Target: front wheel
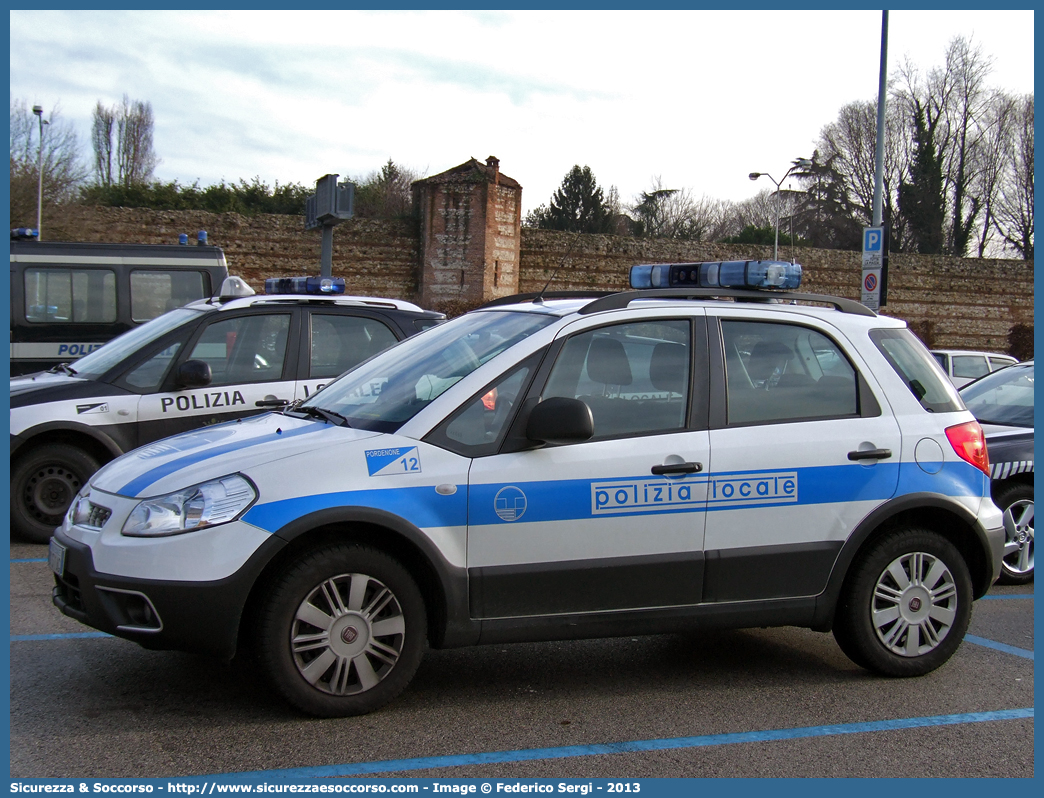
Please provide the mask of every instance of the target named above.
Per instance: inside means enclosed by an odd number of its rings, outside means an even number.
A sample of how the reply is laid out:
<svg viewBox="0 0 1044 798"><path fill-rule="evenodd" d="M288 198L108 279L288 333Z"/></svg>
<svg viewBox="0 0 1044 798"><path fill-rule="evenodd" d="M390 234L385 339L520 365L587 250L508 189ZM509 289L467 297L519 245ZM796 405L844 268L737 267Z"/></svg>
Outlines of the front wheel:
<svg viewBox="0 0 1044 798"><path fill-rule="evenodd" d="M14 534L24 540L36 543L46 543L56 527L60 525L67 510L82 486L100 466L93 457L75 446L53 443L36 447L19 457L12 466L11 483L11 527Z"/></svg>
<svg viewBox="0 0 1044 798"><path fill-rule="evenodd" d="M301 556L274 582L263 605L258 621L257 654L263 669L279 692L292 704L306 713L324 718L367 714L392 700L406 687L418 667L426 645L426 614L423 599L413 579L398 562L382 552L364 546L340 543L317 548Z"/></svg>
<svg viewBox="0 0 1044 798"><path fill-rule="evenodd" d="M996 504L1003 512L1003 523L1005 531L1005 543L999 582L1005 584L1026 584L1033 580L1034 566L1034 526L1033 521L1034 489L1032 485L1016 483L998 489L995 499Z"/></svg>
<svg viewBox="0 0 1044 798"><path fill-rule="evenodd" d="M917 676L925 674L944 664L960 645L970 620L972 597L971 579L965 562L955 547L937 533L917 528L901 528L887 534L872 544L854 565L843 586L834 624L834 635L843 651L857 664L888 676Z"/></svg>

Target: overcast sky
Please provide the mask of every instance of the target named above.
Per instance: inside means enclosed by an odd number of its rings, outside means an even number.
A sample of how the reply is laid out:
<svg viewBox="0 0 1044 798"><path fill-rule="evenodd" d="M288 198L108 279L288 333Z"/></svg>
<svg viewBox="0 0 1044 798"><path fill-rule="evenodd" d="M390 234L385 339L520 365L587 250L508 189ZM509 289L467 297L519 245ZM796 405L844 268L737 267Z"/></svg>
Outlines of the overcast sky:
<svg viewBox="0 0 1044 798"><path fill-rule="evenodd" d="M573 164L589 165L602 187L616 186L625 204L661 177L664 185L719 199L742 200L772 185L748 181L749 171L764 171L780 179L794 158L811 156L819 132L848 102L877 98L882 12L876 11L388 11L214 11L11 11L11 99L54 108L75 125L87 157L92 111L98 101L110 106L126 96L153 104L158 180L204 185L259 177L266 182L314 184L325 173L364 178L390 159L428 177L472 158L499 157L502 171L522 183L524 212L548 200ZM889 17L888 72L893 77L906 59L925 71L943 64L946 45L954 36L968 37L994 60L990 84L1016 94L1033 92L1033 11L891 11Z"/></svg>

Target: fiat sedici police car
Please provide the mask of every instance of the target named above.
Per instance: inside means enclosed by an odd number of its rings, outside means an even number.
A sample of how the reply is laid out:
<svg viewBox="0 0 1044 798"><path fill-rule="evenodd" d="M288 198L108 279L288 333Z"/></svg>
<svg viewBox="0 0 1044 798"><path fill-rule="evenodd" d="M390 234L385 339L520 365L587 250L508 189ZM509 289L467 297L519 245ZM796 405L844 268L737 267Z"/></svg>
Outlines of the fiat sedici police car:
<svg viewBox="0 0 1044 798"><path fill-rule="evenodd" d="M792 625L833 632L845 653L861 667L892 676L918 676L945 664L965 635L974 601L997 578L1004 539L1001 514L991 500L983 433L931 355L900 321L880 316L851 300L782 292L799 284L799 265L758 261L632 267L632 291L599 296L525 295L485 306L403 342L364 363L297 407L190 432L137 450L109 463L84 486L50 545L56 604L67 616L149 648L207 652L227 659L247 644L279 693L301 710L321 717L368 713L398 695L414 675L426 647L660 633L707 628Z"/></svg>
<svg viewBox="0 0 1044 798"><path fill-rule="evenodd" d="M135 328L80 359L30 376L12 378L10 399L12 532L22 539L46 543L83 483L104 463L136 447L173 434L260 412L258 403L276 406L305 398L348 369L395 342L442 321L446 317L399 300L346 296L343 278L296 277L267 279L265 295L258 295L239 278L226 279L217 298L195 301Z"/></svg>

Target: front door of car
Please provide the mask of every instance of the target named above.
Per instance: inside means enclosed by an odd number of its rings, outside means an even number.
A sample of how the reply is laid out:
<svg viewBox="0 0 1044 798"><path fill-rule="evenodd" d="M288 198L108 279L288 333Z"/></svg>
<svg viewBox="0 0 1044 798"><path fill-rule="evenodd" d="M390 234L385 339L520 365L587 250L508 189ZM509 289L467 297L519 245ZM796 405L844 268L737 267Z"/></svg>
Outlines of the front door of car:
<svg viewBox="0 0 1044 798"><path fill-rule="evenodd" d="M723 354L723 362L713 366L723 377L720 413L713 409L710 442L715 465L709 483L706 540L705 602L719 602L812 596L822 592L842 544L864 516L895 493L898 481L901 442L899 426L883 400L878 403L868 378L830 330L804 325L733 317L720 319L720 345L711 348Z"/></svg>
<svg viewBox="0 0 1044 798"><path fill-rule="evenodd" d="M468 568L473 618L500 618L687 605L700 601L706 480L702 472L709 467L708 433L699 420L705 416L705 342L702 317L657 318L581 329L558 340L528 393L527 405L557 397L582 400L592 411L594 436L581 442L504 452L474 459L469 480ZM496 386L477 401L471 421L460 415L460 429L481 429L483 413L495 424L498 403L525 384L528 376L507 374L504 387Z"/></svg>
<svg viewBox="0 0 1044 798"><path fill-rule="evenodd" d="M236 314L216 314L189 342L168 373L161 390L144 394L139 401L138 412L139 445L173 434L262 412L256 403L268 399L292 400L295 386L288 357L292 340L296 340L295 316L293 310L283 309L264 313ZM175 381L176 369L189 360L206 362L211 372L211 383L198 387L178 387Z"/></svg>

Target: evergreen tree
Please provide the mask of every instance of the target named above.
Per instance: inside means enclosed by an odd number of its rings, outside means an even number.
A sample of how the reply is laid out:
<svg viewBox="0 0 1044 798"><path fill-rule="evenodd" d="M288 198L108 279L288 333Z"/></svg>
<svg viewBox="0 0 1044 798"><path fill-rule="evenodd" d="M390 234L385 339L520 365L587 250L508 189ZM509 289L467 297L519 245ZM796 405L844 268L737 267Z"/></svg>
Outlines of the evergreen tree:
<svg viewBox="0 0 1044 798"><path fill-rule="evenodd" d="M908 223L911 235L920 254L942 254L945 242L944 228L945 204L943 189L943 158L937 153L933 133L926 123L924 110L919 102L915 100L913 121L914 127L914 156L909 168L910 181L901 184L899 192L900 210Z"/></svg>
<svg viewBox="0 0 1044 798"><path fill-rule="evenodd" d="M613 215L589 166L574 165L554 194L548 207L541 206L527 217L528 222L540 228L585 233L607 234L612 232Z"/></svg>

